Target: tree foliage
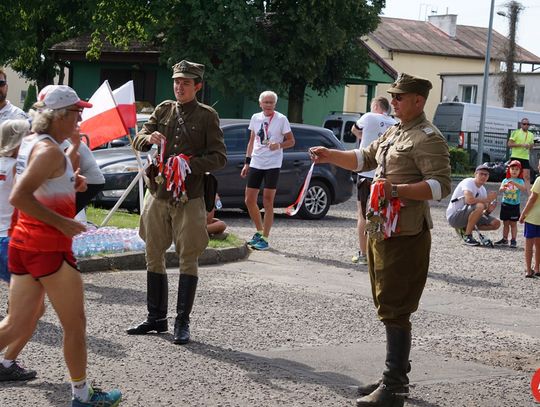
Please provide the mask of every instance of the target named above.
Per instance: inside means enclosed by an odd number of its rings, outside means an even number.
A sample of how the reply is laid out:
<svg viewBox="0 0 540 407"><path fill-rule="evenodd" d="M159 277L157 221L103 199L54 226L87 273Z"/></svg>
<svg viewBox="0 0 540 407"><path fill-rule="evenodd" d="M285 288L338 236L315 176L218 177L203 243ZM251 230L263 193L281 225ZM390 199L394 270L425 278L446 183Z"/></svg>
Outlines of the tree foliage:
<svg viewBox="0 0 540 407"><path fill-rule="evenodd" d="M505 68L501 75L499 85L499 94L503 102L503 107L508 108L514 108L516 92L518 84L514 70L514 65L516 57L516 32L520 13L524 8L518 1L511 1L505 4L508 10L506 14L509 21L509 29L508 40L504 51L505 57Z"/></svg>
<svg viewBox="0 0 540 407"><path fill-rule="evenodd" d="M368 58L358 39L375 29L379 21L378 15L385 4L384 0L267 0L166 0L158 2L149 2L138 0L122 0L114 3L100 2L94 17L94 25L99 28L94 32L95 43L90 55L98 56L100 38L105 37L112 42L126 46L133 39L150 41L161 47L163 61L170 65L182 59L189 59L206 64L209 83L225 94L234 93L257 94L264 86L286 93L289 100L289 119L301 122L304 96L308 86L322 94L345 83L346 77L366 75Z"/></svg>
<svg viewBox="0 0 540 407"><path fill-rule="evenodd" d="M0 64L8 64L16 71L27 79L36 81L40 88L51 83L60 69L53 59L49 50L51 46L57 43L77 36L90 29L90 17L93 6L93 0L63 0L45 1L27 0L23 1L15 0L2 2L0 8Z"/></svg>

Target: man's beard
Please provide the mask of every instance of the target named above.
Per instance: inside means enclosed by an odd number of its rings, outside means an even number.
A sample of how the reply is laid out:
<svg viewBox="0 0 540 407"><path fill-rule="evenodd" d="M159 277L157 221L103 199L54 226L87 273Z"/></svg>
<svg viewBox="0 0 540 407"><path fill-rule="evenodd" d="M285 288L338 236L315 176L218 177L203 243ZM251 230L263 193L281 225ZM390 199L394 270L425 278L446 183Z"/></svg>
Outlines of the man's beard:
<svg viewBox="0 0 540 407"><path fill-rule="evenodd" d="M0 93L0 103L2 103L6 100L7 96L7 93L1 92Z"/></svg>

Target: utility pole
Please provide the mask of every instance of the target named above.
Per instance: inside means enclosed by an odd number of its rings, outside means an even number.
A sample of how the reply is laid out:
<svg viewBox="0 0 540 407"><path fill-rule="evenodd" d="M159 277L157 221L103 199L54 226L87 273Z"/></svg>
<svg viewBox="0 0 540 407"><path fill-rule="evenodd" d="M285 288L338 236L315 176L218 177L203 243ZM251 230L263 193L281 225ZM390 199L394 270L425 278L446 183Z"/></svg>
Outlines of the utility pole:
<svg viewBox="0 0 540 407"><path fill-rule="evenodd" d="M491 0L490 13L487 43L486 50L484 71L483 78L483 88L481 106L480 125L478 139L477 166L478 165L482 164L483 158L484 135L485 129L485 123L487 99L487 95L489 78L489 69L491 56L490 55L491 51L492 33L493 20L494 8L494 0Z"/></svg>

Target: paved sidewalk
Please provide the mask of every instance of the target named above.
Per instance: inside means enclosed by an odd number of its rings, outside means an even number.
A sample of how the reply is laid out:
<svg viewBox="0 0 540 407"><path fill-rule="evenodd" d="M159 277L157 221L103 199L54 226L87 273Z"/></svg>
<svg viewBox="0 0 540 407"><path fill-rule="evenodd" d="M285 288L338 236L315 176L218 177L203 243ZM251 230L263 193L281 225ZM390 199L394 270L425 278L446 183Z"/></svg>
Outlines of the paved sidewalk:
<svg viewBox="0 0 540 407"><path fill-rule="evenodd" d="M173 345L171 333L136 337L125 335L124 329L143 318L145 313L145 271L96 272L84 274L88 320L89 376L106 389L116 385L125 393L125 406L354 406L355 386L379 377L384 361L384 331L376 318L365 268L352 269L283 255L276 250L265 252L254 252L244 261L200 267L201 278L192 320L193 342L186 346ZM529 386L530 379L538 364L538 343L540 324L537 313L528 309L506 305L504 300L485 299L428 287L414 321L411 381L413 385L407 406L441 407L470 406L534 406ZM21 356L27 366L38 369L38 378L26 384L0 383L0 406L59 406L68 404L70 388L61 352L61 333L57 320L49 306L36 334ZM177 268L170 268L169 317L172 325L176 300ZM0 298L5 298L6 290L2 284ZM521 348L530 349L530 353L518 353Z"/></svg>

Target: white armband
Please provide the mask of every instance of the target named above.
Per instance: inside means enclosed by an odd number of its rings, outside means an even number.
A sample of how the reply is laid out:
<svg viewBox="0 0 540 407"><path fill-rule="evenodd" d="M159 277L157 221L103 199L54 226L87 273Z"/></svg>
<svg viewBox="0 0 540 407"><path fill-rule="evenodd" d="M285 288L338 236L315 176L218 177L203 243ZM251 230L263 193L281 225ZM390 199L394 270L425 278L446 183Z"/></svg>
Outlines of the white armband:
<svg viewBox="0 0 540 407"><path fill-rule="evenodd" d="M364 165L364 161L362 151L359 149L354 149L353 151L355 152L357 160L357 168L354 170L357 172L362 170Z"/></svg>
<svg viewBox="0 0 540 407"><path fill-rule="evenodd" d="M434 179L429 179L425 181L428 183L428 184L431 190L432 196L432 200L435 200L440 201L442 198L442 194L440 182Z"/></svg>

